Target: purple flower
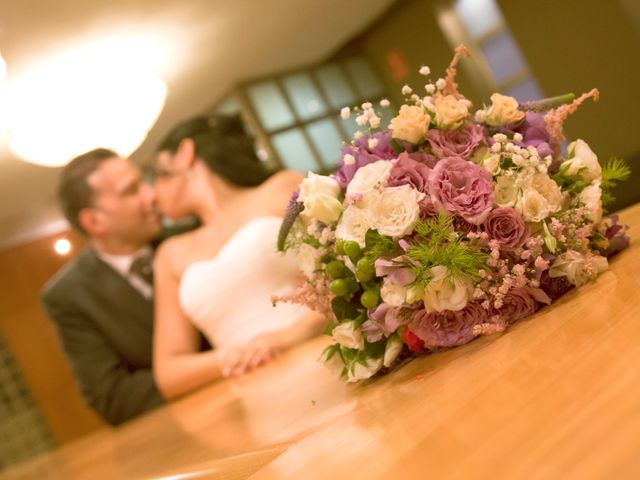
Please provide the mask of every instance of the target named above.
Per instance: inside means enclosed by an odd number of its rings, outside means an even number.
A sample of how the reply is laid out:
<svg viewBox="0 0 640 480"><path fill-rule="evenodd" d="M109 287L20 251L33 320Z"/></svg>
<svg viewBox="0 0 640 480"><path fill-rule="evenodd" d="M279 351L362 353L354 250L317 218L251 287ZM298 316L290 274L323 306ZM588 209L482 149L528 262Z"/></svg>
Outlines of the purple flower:
<svg viewBox="0 0 640 480"><path fill-rule="evenodd" d="M443 130L431 130L427 132L426 139L429 143L434 153L438 158L451 157L460 157L465 159L469 159L477 147L484 142L484 129L480 125L474 124L470 124L462 128Z"/></svg>
<svg viewBox="0 0 640 480"><path fill-rule="evenodd" d="M504 297L502 306L497 311L503 321L508 325L512 324L521 319L534 313L537 309L537 302L530 294L527 288L523 287L515 287L510 289Z"/></svg>
<svg viewBox="0 0 640 480"><path fill-rule="evenodd" d="M474 332L475 326L489 321L490 312L484 309L479 302L469 302L464 309L457 311L448 311L427 313L424 309L414 313L409 329L419 338L423 341L426 348L451 347L467 343L477 336Z"/></svg>
<svg viewBox="0 0 640 480"><path fill-rule="evenodd" d="M368 330L372 329L368 322L377 325L381 332L387 335L396 331L400 326L408 323L411 319L414 310L406 307L393 307L385 303L381 303L374 311L369 310L368 313L369 320L363 323L363 327Z"/></svg>
<svg viewBox="0 0 640 480"><path fill-rule="evenodd" d="M502 133L519 133L523 135L523 140L520 142L512 142L522 147L532 146L536 148L540 157L544 157L548 155L553 155L554 153L549 143L550 139L546 129L543 115L533 112L526 112L524 119L522 121L499 129ZM489 144L495 143L491 138Z"/></svg>
<svg viewBox="0 0 640 480"><path fill-rule="evenodd" d="M432 171L429 180L429 190L433 204L436 208L445 210L460 216L470 223L478 225L484 221L488 215L493 204L494 197L492 180L490 174L483 168L458 157L448 157L440 160Z"/></svg>
<svg viewBox="0 0 640 480"><path fill-rule="evenodd" d="M607 228L605 234L607 241L607 246L604 248L599 248L600 255L610 257L623 250L629 246L630 238L625 234L629 228L628 225L623 225L618 223L618 215L612 215L604 221Z"/></svg>
<svg viewBox="0 0 640 480"><path fill-rule="evenodd" d="M404 152L398 156L398 159L391 170L387 186L393 186L408 185L420 192L425 193L425 197L419 203L421 211L433 211L431 198L428 194L428 181L431 168L426 164L412 159L408 153Z"/></svg>
<svg viewBox="0 0 640 480"><path fill-rule="evenodd" d="M344 191L358 169L364 166L382 159L389 160L395 158L396 154L391 146L391 137L389 133L378 132L370 136L364 136L357 140L354 145L348 145L342 148L341 153L341 157L338 163L338 169L334 177ZM345 164L343 158L347 154L354 156L355 162L349 165ZM376 147L372 149L368 148L368 138L374 138L378 140Z"/></svg>
<svg viewBox="0 0 640 480"><path fill-rule="evenodd" d="M516 248L521 246L529 236L529 229L519 213L514 208L496 208L489 213L484 223L486 230L489 235L490 239L496 240L501 246L509 248Z"/></svg>
<svg viewBox="0 0 640 480"><path fill-rule="evenodd" d="M541 273L540 284L540 288L553 300L555 300L570 290L575 287L568 281L566 276L557 277L551 278L548 273L548 271L544 271Z"/></svg>

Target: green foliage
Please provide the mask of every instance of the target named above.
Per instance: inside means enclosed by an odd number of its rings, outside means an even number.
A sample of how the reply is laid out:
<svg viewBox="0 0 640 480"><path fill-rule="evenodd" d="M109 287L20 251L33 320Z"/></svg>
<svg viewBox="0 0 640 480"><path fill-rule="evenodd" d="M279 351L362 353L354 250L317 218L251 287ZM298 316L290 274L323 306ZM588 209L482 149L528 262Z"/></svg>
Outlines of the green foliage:
<svg viewBox="0 0 640 480"><path fill-rule="evenodd" d="M624 160L614 157L609 159L602 169L602 180L601 184L602 192L602 201L603 205L609 204L615 200L611 190L616 187L617 182L628 180L631 174L631 170Z"/></svg>
<svg viewBox="0 0 640 480"><path fill-rule="evenodd" d="M389 255L394 248L395 244L392 238L379 234L376 230L370 229L366 232L365 241L365 252L364 256L374 261L379 258Z"/></svg>
<svg viewBox="0 0 640 480"><path fill-rule="evenodd" d="M452 277L457 278L463 277L473 280L479 279L479 270L485 268L488 255L467 242L462 242L462 238L452 228L453 218L443 213L439 213L437 217L427 220L419 220L415 228L417 236L411 241L411 245L407 251L407 255L415 262L413 272L416 276L416 284L420 286L426 286L430 280L430 269L439 265L445 266Z"/></svg>

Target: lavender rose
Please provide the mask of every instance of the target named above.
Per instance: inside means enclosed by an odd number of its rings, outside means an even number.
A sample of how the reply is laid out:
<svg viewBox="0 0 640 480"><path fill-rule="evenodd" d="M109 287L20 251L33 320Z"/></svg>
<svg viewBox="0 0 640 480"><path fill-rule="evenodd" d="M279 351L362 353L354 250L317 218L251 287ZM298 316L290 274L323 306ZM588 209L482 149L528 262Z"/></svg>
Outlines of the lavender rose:
<svg viewBox="0 0 640 480"><path fill-rule="evenodd" d="M391 170L389 178L387 182L387 187L395 186L408 185L420 192L425 193L425 197L419 202L421 212L429 212L433 211L431 198L428 193L428 180L431 169L426 164L418 162L410 157L408 153L404 152L399 155L395 164Z"/></svg>
<svg viewBox="0 0 640 480"><path fill-rule="evenodd" d="M484 223L486 230L489 235L490 239L497 240L501 246L509 248L516 248L521 246L529 236L528 228L521 216L514 208L496 208L489 213Z"/></svg>
<svg viewBox="0 0 640 480"><path fill-rule="evenodd" d="M458 157L447 157L440 160L431 172L429 180L429 190L433 204L436 208L445 210L460 216L470 223L477 225L481 223L487 218L494 201L493 185L491 175L483 168Z"/></svg>
<svg viewBox="0 0 640 480"><path fill-rule="evenodd" d="M432 130L426 133L426 139L429 143L434 153L438 158L451 157L460 157L465 159L469 159L477 147L484 142L484 129L480 125L474 124L470 124L462 128L443 130Z"/></svg>
<svg viewBox="0 0 640 480"><path fill-rule="evenodd" d="M434 167L438 160L437 158L432 155L422 151L412 152L407 155L412 159L420 163L425 165L431 169Z"/></svg>
<svg viewBox="0 0 640 480"><path fill-rule="evenodd" d="M521 319L534 313L537 309L537 302L529 293L525 287L514 287L508 291L503 300L503 305L498 309L498 313L503 321L508 325L512 324Z"/></svg>
<svg viewBox="0 0 640 480"><path fill-rule="evenodd" d="M419 339L423 341L426 348L451 347L467 343L477 336L474 332L475 326L489 321L489 312L483 308L479 302L469 302L464 309L457 311L448 311L427 313L424 309L415 312L409 328Z"/></svg>

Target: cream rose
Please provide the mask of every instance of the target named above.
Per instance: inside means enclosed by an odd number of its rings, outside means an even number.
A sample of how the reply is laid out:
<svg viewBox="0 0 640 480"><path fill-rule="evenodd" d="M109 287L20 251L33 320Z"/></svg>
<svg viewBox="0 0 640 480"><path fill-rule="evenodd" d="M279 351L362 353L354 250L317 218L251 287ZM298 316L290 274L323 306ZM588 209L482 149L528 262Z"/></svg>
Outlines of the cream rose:
<svg viewBox="0 0 640 480"><path fill-rule="evenodd" d="M494 93L491 97L492 105L486 112L486 116L485 120L487 124L494 126L506 125L515 123L523 119L526 114L518 109L518 103L516 99L512 97Z"/></svg>
<svg viewBox="0 0 640 480"><path fill-rule="evenodd" d="M360 197L365 197L373 193L381 190L386 184L393 166L393 162L385 160L380 160L364 166L358 169L352 179L349 183L346 191L347 197L355 198Z"/></svg>
<svg viewBox="0 0 640 480"><path fill-rule="evenodd" d="M347 348L356 349L360 350L364 348L364 339L359 329L355 325L355 321L349 321L335 326L332 332L332 337L335 342Z"/></svg>
<svg viewBox="0 0 640 480"><path fill-rule="evenodd" d="M352 383L369 378L381 369L383 361L383 357L371 358L366 359L366 365L362 365L360 362L354 361L352 365L348 368L347 377L347 382Z"/></svg>
<svg viewBox="0 0 640 480"><path fill-rule="evenodd" d="M592 222L597 223L601 221L603 213L602 206L602 193L600 180L595 180L588 186L581 191L579 198L580 202L584 204L588 214L588 216Z"/></svg>
<svg viewBox="0 0 640 480"><path fill-rule="evenodd" d="M351 240L356 241L364 249L366 232L372 227L372 215L369 209L363 209L351 204L344 212L336 228L336 239Z"/></svg>
<svg viewBox="0 0 640 480"><path fill-rule="evenodd" d="M417 143L427 132L430 121L430 116L426 113L422 107L406 105L402 105L398 116L394 117L389 124L389 128L392 132L392 137L396 139L403 140L413 143Z"/></svg>
<svg viewBox="0 0 640 480"><path fill-rule="evenodd" d="M580 139L570 143L567 150L569 158L561 165L566 168L565 174L568 176L577 176L586 181L591 181L597 179L601 179L602 174L602 170L595 153L590 148L588 144Z"/></svg>
<svg viewBox="0 0 640 480"><path fill-rule="evenodd" d="M341 189L337 181L330 177L309 172L307 178L303 179L300 185L300 190L298 201L303 203L304 207L302 214L305 219L316 219L326 224L337 221L343 209L342 204L338 199Z"/></svg>
<svg viewBox="0 0 640 480"><path fill-rule="evenodd" d="M445 310L458 311L463 309L466 305L468 300L472 298L473 292L473 285L469 280L452 278L449 276L449 272L447 268L443 266L431 267L431 279L424 290L423 301L427 312L435 311L440 312Z"/></svg>
<svg viewBox="0 0 640 480"><path fill-rule="evenodd" d="M526 188L516 206L516 208L523 217L526 222L539 222L546 218L550 213L549 206L544 196L539 193L538 191L533 188Z"/></svg>
<svg viewBox="0 0 640 480"><path fill-rule="evenodd" d="M555 213L561 210L563 205L564 197L560 188L556 182L551 179L548 175L537 173L531 179L530 185L544 197L547 203L550 213Z"/></svg>
<svg viewBox="0 0 640 480"><path fill-rule="evenodd" d="M381 235L385 235L397 238L402 237L412 232L413 228L419 217L420 213L420 209L419 202L424 198L424 194L407 185L386 188L376 199L370 206L372 213L374 227Z"/></svg>
<svg viewBox="0 0 640 480"><path fill-rule="evenodd" d="M570 250L558 256L555 260L549 271L549 276L553 278L566 276L569 282L578 287L590 280L596 278L598 274L604 271L608 268L608 263L606 258L598 255L586 255L574 250Z"/></svg>
<svg viewBox="0 0 640 480"><path fill-rule="evenodd" d="M396 335L392 335L387 341L383 358L383 365L388 368L395 360L401 352L403 347L403 343L401 339Z"/></svg>
<svg viewBox="0 0 640 480"><path fill-rule="evenodd" d="M497 178L494 187L494 201L497 206L502 207L510 207L514 206L517 200L518 190L515 177L510 175L502 175Z"/></svg>
<svg viewBox="0 0 640 480"><path fill-rule="evenodd" d="M460 127L469 114L468 108L470 103L467 99L458 99L452 95L441 96L441 95L436 98L434 103L435 113L435 121L438 127L442 129L455 129Z"/></svg>
<svg viewBox="0 0 640 480"><path fill-rule="evenodd" d="M405 302L407 293L407 287L391 283L386 277L380 290L380 295L383 301L387 304L396 307L402 306Z"/></svg>
<svg viewBox="0 0 640 480"><path fill-rule="evenodd" d="M333 345L324 350L319 360L337 377L341 377L343 372L344 372L345 366L343 359L339 352L339 346Z"/></svg>

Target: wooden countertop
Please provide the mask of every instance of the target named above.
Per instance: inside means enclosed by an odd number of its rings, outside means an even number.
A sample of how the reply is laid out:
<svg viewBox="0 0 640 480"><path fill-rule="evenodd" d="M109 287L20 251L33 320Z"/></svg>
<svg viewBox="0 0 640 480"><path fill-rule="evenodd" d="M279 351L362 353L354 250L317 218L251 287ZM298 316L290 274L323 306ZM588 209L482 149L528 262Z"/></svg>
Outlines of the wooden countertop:
<svg viewBox="0 0 640 480"><path fill-rule="evenodd" d="M291 351L274 363L244 378L220 382L113 430L108 428L0 474L1 480L31 478L252 478L258 479L423 478L561 478L565 479L640 478L640 237L640 203L622 212L621 220L631 226L632 246L610 261L610 269L593 282L564 296L556 304L517 324L504 334L481 338L465 346L417 359L384 377L363 385L347 385L337 380L316 360L329 338L318 338Z"/></svg>

